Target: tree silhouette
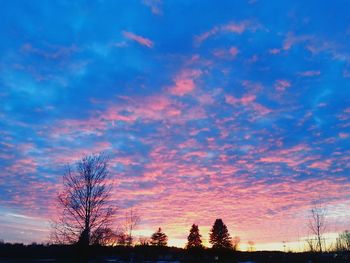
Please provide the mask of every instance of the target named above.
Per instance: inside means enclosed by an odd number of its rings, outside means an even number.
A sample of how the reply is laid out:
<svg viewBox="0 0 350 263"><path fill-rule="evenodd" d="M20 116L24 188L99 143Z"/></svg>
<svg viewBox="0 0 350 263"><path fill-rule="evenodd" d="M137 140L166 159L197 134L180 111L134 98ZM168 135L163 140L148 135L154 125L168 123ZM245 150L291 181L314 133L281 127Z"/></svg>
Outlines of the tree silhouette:
<svg viewBox="0 0 350 263"><path fill-rule="evenodd" d="M186 247L190 249L191 248L199 248L203 247L202 245L201 234L200 236L198 225L194 224L193 224L190 230L190 232L187 239L188 239L188 243L187 243Z"/></svg>
<svg viewBox="0 0 350 263"><path fill-rule="evenodd" d="M325 248L324 234L326 230L326 210L322 205L315 203L314 202L314 206L311 210L311 216L309 219L309 228L314 236L315 236L315 241L317 249L320 253L324 252Z"/></svg>
<svg viewBox="0 0 350 263"><path fill-rule="evenodd" d="M238 251L239 249L240 241L241 241L239 236L235 236L232 241L232 247L234 251Z"/></svg>
<svg viewBox="0 0 350 263"><path fill-rule="evenodd" d="M116 234L117 244L121 246L123 246L127 245L128 237L124 232L120 232Z"/></svg>
<svg viewBox="0 0 350 263"><path fill-rule="evenodd" d="M156 246L166 246L168 238L166 234L162 232L161 228L159 227L158 231L152 234L150 244Z"/></svg>
<svg viewBox="0 0 350 263"><path fill-rule="evenodd" d="M100 154L86 156L76 163L74 172L69 165L63 177L63 189L58 195L58 202L59 208L62 212L60 216L54 223L54 229L52 237L54 243L79 243L80 245L87 246L92 243L99 244L99 237L104 238L106 233L105 229L109 229L114 211L113 207L109 203L111 187L111 181L109 180L108 163L108 157L102 153Z"/></svg>
<svg viewBox="0 0 350 263"><path fill-rule="evenodd" d="M133 244L134 237L133 236L133 231L136 227L139 222L140 222L140 216L132 209L130 209L127 213L126 211L125 220L125 232L127 236L126 243L129 247L130 246Z"/></svg>
<svg viewBox="0 0 350 263"><path fill-rule="evenodd" d="M100 228L93 232L91 236L91 240L90 243L94 245L111 246L113 246L117 244L117 237L113 230L109 228Z"/></svg>
<svg viewBox="0 0 350 263"><path fill-rule="evenodd" d="M210 244L211 242L213 248L223 248L232 249L232 245L231 238L228 231L227 226L223 223L222 219L216 219L216 220L211 230L210 235Z"/></svg>
<svg viewBox="0 0 350 263"><path fill-rule="evenodd" d="M139 238L139 245L144 246L148 246L150 244L150 240L149 237L146 237L142 236L140 237Z"/></svg>
<svg viewBox="0 0 350 263"><path fill-rule="evenodd" d="M248 251L251 252L255 251L255 242L253 241L248 241Z"/></svg>
<svg viewBox="0 0 350 263"><path fill-rule="evenodd" d="M336 243L335 248L336 251L350 251L350 231L347 230L341 233L340 233L336 239Z"/></svg>

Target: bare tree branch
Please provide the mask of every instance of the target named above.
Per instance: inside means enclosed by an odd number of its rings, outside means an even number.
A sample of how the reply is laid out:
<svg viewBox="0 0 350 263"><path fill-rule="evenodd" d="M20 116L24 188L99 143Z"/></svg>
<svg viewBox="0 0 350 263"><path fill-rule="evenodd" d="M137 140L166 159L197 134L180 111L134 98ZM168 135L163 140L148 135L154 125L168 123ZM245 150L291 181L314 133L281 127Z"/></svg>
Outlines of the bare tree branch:
<svg viewBox="0 0 350 263"><path fill-rule="evenodd" d="M95 244L99 244L103 243L100 239L109 240L112 232L109 227L110 226L115 209L109 202L112 186L109 180L110 178L108 170L108 158L104 153L86 156L76 163L76 169L73 171L69 164L63 177L63 191L57 195L58 205L62 212L60 216L53 225L54 229L52 236L52 241L56 243L74 243L78 242L84 245Z"/></svg>
<svg viewBox="0 0 350 263"><path fill-rule="evenodd" d="M311 238L308 243L310 249L316 250L321 253L325 250L325 247L324 234L326 230L326 210L322 205L315 203L312 209L311 210L311 215L309 219L308 226L311 232L315 237L315 242L313 242Z"/></svg>
<svg viewBox="0 0 350 263"><path fill-rule="evenodd" d="M126 242L128 246L131 246L133 243L134 238L133 237L133 231L139 223L140 221L140 216L132 209L130 209L127 213L126 211L125 220L125 231L127 235L127 242Z"/></svg>

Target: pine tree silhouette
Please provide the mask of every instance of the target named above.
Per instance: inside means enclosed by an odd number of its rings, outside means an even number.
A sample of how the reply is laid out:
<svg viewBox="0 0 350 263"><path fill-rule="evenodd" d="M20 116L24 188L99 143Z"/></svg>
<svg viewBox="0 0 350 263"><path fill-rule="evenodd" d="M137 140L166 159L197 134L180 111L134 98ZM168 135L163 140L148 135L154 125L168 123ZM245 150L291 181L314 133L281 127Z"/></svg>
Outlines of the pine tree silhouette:
<svg viewBox="0 0 350 263"><path fill-rule="evenodd" d="M151 245L158 246L166 246L168 238L166 234L162 232L161 228L159 227L158 231L152 234L151 239Z"/></svg>
<svg viewBox="0 0 350 263"><path fill-rule="evenodd" d="M210 237L210 244L211 242L213 248L223 248L232 249L232 243L231 238L226 225L223 223L222 219L216 219L216 220L211 230Z"/></svg>
<svg viewBox="0 0 350 263"><path fill-rule="evenodd" d="M199 248L203 247L202 245L201 234L200 236L198 225L193 224L190 230L190 231L189 235L187 239L188 239L187 248Z"/></svg>

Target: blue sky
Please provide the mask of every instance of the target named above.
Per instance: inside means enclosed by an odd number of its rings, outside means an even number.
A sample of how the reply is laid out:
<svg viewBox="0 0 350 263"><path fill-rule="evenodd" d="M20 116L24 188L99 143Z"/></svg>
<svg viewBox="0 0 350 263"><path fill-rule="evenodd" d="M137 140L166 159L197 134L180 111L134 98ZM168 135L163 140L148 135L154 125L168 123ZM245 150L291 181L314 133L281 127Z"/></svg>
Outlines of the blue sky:
<svg viewBox="0 0 350 263"><path fill-rule="evenodd" d="M0 225L5 231L0 238L15 242L44 241L49 231L49 220L56 214L54 201L66 163L73 163L85 154L104 151L111 155L111 172L116 180L113 201L119 207L120 215L130 208L136 209L141 215L140 233L147 233L163 226L173 244L181 246L192 223L198 223L204 237L216 218L222 218L234 236L240 235L243 243L253 239L257 244L268 244L284 240L292 242L299 236L308 236L307 219L312 202L322 202L330 212L328 233L348 229L350 179L349 175L350 117L350 30L349 3L345 1L178 1L145 0L141 1L9 1L2 3L0 31L0 166ZM29 218L23 226L22 218Z"/></svg>

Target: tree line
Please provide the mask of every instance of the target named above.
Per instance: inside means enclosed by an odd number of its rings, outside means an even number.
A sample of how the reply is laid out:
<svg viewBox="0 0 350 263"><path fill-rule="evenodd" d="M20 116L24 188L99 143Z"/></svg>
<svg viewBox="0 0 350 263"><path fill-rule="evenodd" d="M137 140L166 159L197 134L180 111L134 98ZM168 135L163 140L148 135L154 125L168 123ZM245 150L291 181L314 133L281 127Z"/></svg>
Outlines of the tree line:
<svg viewBox="0 0 350 263"><path fill-rule="evenodd" d="M116 208L111 204L110 200L113 181L110 175L108 167L109 157L103 153L85 156L72 167L68 164L63 177L62 190L58 195L57 200L58 208L60 212L59 217L52 221L53 230L50 237L51 243L62 244L79 244L80 246L99 245L125 245L130 246L134 243L133 232L140 219L136 212L131 209L126 215L124 228L117 231L112 231L113 218L116 213ZM310 251L324 252L324 243L323 234L325 230L325 211L318 207L311 210L312 216L309 222L309 227L312 231L315 237L307 240ZM216 219L210 232L210 236L209 241L213 248L237 250L240 242L239 237L231 238L229 233L227 227L221 219ZM142 237L139 240L139 245L167 246L168 236L159 228L150 238ZM193 224L190 230L187 240L186 248L203 248L202 237L199 231L198 225ZM340 250L350 250L350 233L346 231L340 234L336 242L336 247ZM254 250L254 242L250 241L248 250Z"/></svg>
<svg viewBox="0 0 350 263"><path fill-rule="evenodd" d="M213 248L224 249L232 249L237 250L239 242L239 238L237 237L233 239L231 238L226 225L223 223L222 219L216 219L210 233L210 241L209 241ZM127 234L124 232L120 232L116 234L108 231L108 239L101 239L99 245L121 245L132 246L134 239L131 232ZM168 236L163 232L160 226L157 231L152 234L150 238L146 237L139 237L139 245L146 246L150 245L155 246L167 246ZM204 248L202 240L202 235L200 234L198 225L194 224L191 227L187 240L186 248L190 249L193 248Z"/></svg>

